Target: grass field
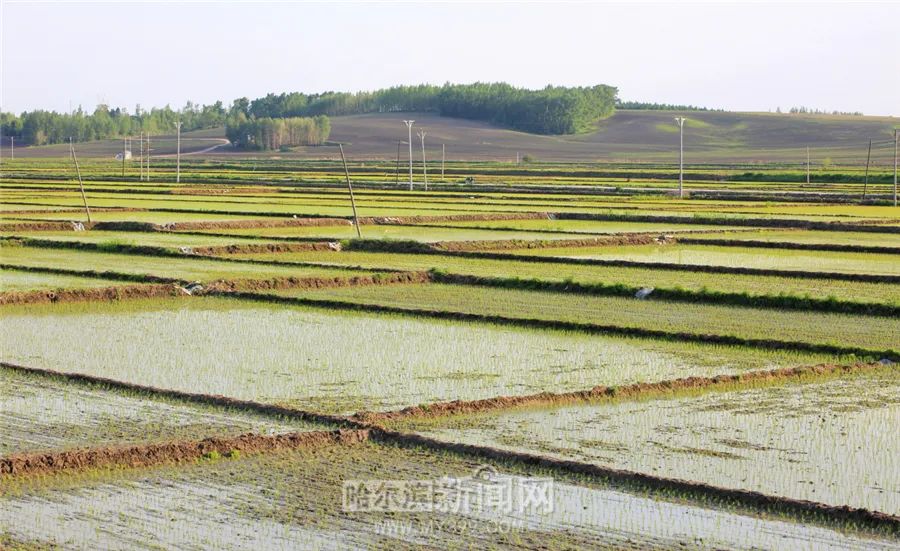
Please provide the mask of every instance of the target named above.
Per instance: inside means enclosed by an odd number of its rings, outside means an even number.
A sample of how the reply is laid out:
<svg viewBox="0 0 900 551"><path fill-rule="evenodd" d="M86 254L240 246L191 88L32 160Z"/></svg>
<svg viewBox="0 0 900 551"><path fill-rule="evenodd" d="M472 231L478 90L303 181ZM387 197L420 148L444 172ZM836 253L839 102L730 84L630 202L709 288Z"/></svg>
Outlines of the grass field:
<svg viewBox="0 0 900 551"><path fill-rule="evenodd" d="M92 223L87 222L77 181L59 146L28 149L3 163L0 187L0 548L293 548L301 541L313 548L642 549L894 549L900 529L895 437L900 345L899 210L887 203L889 174L879 155L863 202L861 165L846 141L890 130L892 119L697 112L686 127L687 197L675 198L670 113L621 111L588 134L544 138L425 114L416 122L447 143L446 176L429 164L430 187L408 191L394 160L399 113L334 118L332 138L344 141L363 240L358 239L342 167L330 146L251 155L217 147L217 128L186 136L178 185L168 137L159 141L149 183L107 158L116 141L78 145ZM486 502L457 512L355 512L344 507L348 480L451 480L469 489L522 478L553 482L552 510L499 511ZM817 156L808 187L796 144L801 138L832 160L828 170ZM516 166L517 151L539 161Z"/></svg>

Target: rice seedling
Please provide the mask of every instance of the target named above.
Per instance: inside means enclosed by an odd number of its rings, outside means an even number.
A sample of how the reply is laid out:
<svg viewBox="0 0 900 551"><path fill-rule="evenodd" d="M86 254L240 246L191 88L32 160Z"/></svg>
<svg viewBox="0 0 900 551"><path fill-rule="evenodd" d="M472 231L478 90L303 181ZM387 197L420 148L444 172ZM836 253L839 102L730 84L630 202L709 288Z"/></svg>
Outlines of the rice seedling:
<svg viewBox="0 0 900 551"><path fill-rule="evenodd" d="M555 320L591 324L621 326L710 335L731 335L746 339L765 339L850 346L878 350L897 348L900 331L900 320L896 317L863 316L704 304L695 304L666 301L639 300L632 297L588 296L566 293L437 284L418 284L405 286L356 287L310 290L277 290L278 295L338 300L412 308L429 309L531 319Z"/></svg>
<svg viewBox="0 0 900 551"><path fill-rule="evenodd" d="M108 279L71 276L18 270L2 269L0 273L0 292L29 291L39 290L70 289L104 287L109 287L122 284L121 281Z"/></svg>
<svg viewBox="0 0 900 551"><path fill-rule="evenodd" d="M259 260L303 263L308 262L339 266L359 266L371 269L420 270L436 269L454 274L488 277L514 278L552 282L572 282L587 285L598 284L677 289L699 292L745 293L749 296L775 296L804 297L900 305L900 286L894 284L820 279L804 279L779 276L689 272L672 269L659 269L623 266L603 266L542 263L540 257L528 258L524 256L522 261L490 259L431 254L413 254L355 251L310 251L305 252L242 254L234 257ZM579 249L567 249L572 253Z"/></svg>
<svg viewBox="0 0 900 551"><path fill-rule="evenodd" d="M402 426L440 439L537 453L671 478L682 478L728 488L755 490L768 494L880 511L893 515L900 514L900 490L896 476L900 451L892 428L900 419L900 383L897 367L887 367L882 370L822 381L721 392L679 395L666 399L630 400L556 408L487 413L467 417L405 421Z"/></svg>
<svg viewBox="0 0 900 551"><path fill-rule="evenodd" d="M497 473L486 483L470 477L485 464L455 455L371 444L362 444L202 462L181 468L160 467L147 471L86 473L15 484L0 499L0 519L14 538L83 547L126 547L144 549L166 544L186 548L223 548L248 549L288 547L299 541L317 549L410 549L432 546L495 548L566 548L679 547L703 541L706 546L732 548L746 546L802 549L814 542L818 549L890 549L893 542L822 527L657 498L612 488L600 482L562 476L555 480L546 507L534 505L519 507L520 497L508 506L477 497L505 484L521 480L538 480L549 473L493 461L486 464ZM375 479L444 484L468 492L471 497L457 507L451 496L436 503L448 503L447 512L359 512L344 510L342 489L344 482ZM184 503L204 503L203 507L185 507ZM675 517L680 521L674 526L664 520ZM106 529L92 528L100 522Z"/></svg>
<svg viewBox="0 0 900 551"><path fill-rule="evenodd" d="M329 428L310 422L286 420L207 406L95 388L49 378L16 373L0 368L0 457L15 453L56 451L88 446L103 446L145 443L178 439L199 439L211 436L224 436L248 433L270 434Z"/></svg>
<svg viewBox="0 0 900 551"><path fill-rule="evenodd" d="M298 307L273 306L230 299L194 298L187 300L134 301L105 304L75 303L4 308L6 330L0 338L3 359L22 365L82 373L159 387L298 406L306 410L350 413L360 410L387 410L436 401L586 389L599 384L609 385L736 372L749 369L850 361L846 358L831 355L603 336L378 314L364 314Z"/></svg>
<svg viewBox="0 0 900 551"><path fill-rule="evenodd" d="M511 253L529 256L559 256L573 258L616 260L693 265L708 265L787 270L900 275L900 266L895 255L863 253L820 251L805 251L693 245L672 245L668 246L641 246L612 248L556 249L549 248L524 250Z"/></svg>
<svg viewBox="0 0 900 551"><path fill-rule="evenodd" d="M73 270L135 274L206 282L223 279L259 279L277 277L335 277L355 275L359 272L339 268L266 265L191 257L165 257L69 249L22 247L3 245L2 254L3 262L10 266L49 268L63 267Z"/></svg>

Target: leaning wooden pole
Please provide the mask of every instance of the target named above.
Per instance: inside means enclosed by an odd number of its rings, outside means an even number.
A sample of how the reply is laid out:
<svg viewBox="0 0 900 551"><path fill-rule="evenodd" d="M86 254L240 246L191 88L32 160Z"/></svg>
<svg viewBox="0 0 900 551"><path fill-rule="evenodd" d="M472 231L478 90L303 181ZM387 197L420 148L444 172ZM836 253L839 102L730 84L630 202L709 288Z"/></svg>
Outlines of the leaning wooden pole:
<svg viewBox="0 0 900 551"><path fill-rule="evenodd" d="M80 173L80 169L74 147L72 138L70 136L70 150L71 156L73 160L80 186L80 191L83 201L88 223L92 222L90 212L86 198L82 177Z"/></svg>
<svg viewBox="0 0 900 551"><path fill-rule="evenodd" d="M343 144L339 143L340 152L343 166L345 171L346 180L348 187L354 219L354 224L357 234L361 239L361 232L352 186L346 161L342 145Z"/></svg>

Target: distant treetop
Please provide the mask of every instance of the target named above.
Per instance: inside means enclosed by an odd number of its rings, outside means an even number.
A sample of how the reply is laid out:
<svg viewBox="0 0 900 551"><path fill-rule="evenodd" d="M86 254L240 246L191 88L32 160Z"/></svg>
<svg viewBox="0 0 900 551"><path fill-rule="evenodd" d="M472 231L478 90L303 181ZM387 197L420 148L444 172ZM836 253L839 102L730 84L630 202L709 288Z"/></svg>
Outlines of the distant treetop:
<svg viewBox="0 0 900 551"><path fill-rule="evenodd" d="M441 86L429 85L398 86L374 91L352 93L340 92L327 92L314 94L294 93L271 94L254 100L242 98L235 101L231 111L243 111L247 117L270 118L325 115L334 116L369 113L416 111L431 111L444 116L486 121L511 128L537 134L570 134L589 130L596 121L609 116L614 112L617 89L611 86L571 87L548 86L538 90L520 88L504 83L447 84Z"/></svg>
<svg viewBox="0 0 900 551"><path fill-rule="evenodd" d="M659 103L631 101L617 101L616 108L630 110L655 110L678 111L724 111L721 109L713 109L704 107L689 105Z"/></svg>

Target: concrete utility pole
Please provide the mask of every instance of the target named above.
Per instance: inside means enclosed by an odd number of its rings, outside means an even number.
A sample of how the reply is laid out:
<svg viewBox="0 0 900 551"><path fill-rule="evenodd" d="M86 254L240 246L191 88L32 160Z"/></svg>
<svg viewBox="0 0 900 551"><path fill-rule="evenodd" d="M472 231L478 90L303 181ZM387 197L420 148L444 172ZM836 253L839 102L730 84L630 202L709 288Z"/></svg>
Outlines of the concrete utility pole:
<svg viewBox="0 0 900 551"><path fill-rule="evenodd" d="M14 159L14 137L12 136L10 137L11 143L11 147L10 158L11 160Z"/></svg>
<svg viewBox="0 0 900 551"><path fill-rule="evenodd" d="M354 224L358 237L361 238L361 233L359 221L356 208L354 196L350 179L349 171L347 165L344 154L342 144L339 143L340 152L343 166L345 171L346 180L348 187L354 219Z"/></svg>
<svg viewBox="0 0 900 551"><path fill-rule="evenodd" d="M683 181L683 129L685 120L685 117L676 117L675 120L679 126L680 130L680 144L679 167L679 198L684 198Z"/></svg>
<svg viewBox="0 0 900 551"><path fill-rule="evenodd" d="M140 149L139 164L139 181L143 181L143 158L144 142L143 131L141 131L139 135L139 145Z"/></svg>
<svg viewBox="0 0 900 551"><path fill-rule="evenodd" d="M404 120L403 122L407 125L408 129L409 158L409 191L413 191L413 171L412 150L411 129L415 120Z"/></svg>
<svg viewBox="0 0 900 551"><path fill-rule="evenodd" d="M147 136L146 153L146 181L150 182L150 162L151 154L150 155L151 148L151 144L150 135L148 132Z"/></svg>
<svg viewBox="0 0 900 551"><path fill-rule="evenodd" d="M180 140L181 128L182 124L181 121L176 122L177 134L177 141L176 164L176 183L180 183Z"/></svg>
<svg viewBox="0 0 900 551"><path fill-rule="evenodd" d="M445 144L442 144L442 150L441 171L441 180L443 183L444 179L444 175L445 155Z"/></svg>
<svg viewBox="0 0 900 551"><path fill-rule="evenodd" d="M870 138L868 145L867 159L866 163L865 174L864 186L863 199L866 199L867 194L868 176L870 163L872 143L872 141Z"/></svg>
<svg viewBox="0 0 900 551"><path fill-rule="evenodd" d="M83 183L73 143L72 137L70 137L70 152L75 166L78 179L79 180L80 190L84 205L86 213L88 223L91 223L91 217L89 208L86 199L86 195L84 190Z"/></svg>
<svg viewBox="0 0 900 551"><path fill-rule="evenodd" d="M396 179L395 184L399 187L399 178L400 156L400 148L403 140L398 140L397 147L396 169L395 171L396 175Z"/></svg>
<svg viewBox="0 0 900 551"><path fill-rule="evenodd" d="M898 205L898 130L896 127L894 130L895 152L894 150L894 166L893 199L893 203L896 208Z"/></svg>
<svg viewBox="0 0 900 551"><path fill-rule="evenodd" d="M425 152L425 136L428 134L423 130L416 133L420 137L422 150L423 164L424 189L428 192L427 168L427 164Z"/></svg>
<svg viewBox="0 0 900 551"><path fill-rule="evenodd" d="M122 162L122 176L124 179L125 173L125 159L127 148L127 137L123 137L123 141Z"/></svg>

